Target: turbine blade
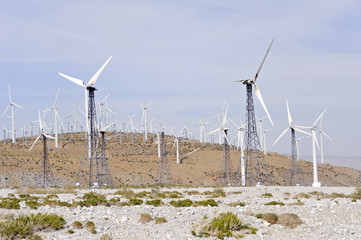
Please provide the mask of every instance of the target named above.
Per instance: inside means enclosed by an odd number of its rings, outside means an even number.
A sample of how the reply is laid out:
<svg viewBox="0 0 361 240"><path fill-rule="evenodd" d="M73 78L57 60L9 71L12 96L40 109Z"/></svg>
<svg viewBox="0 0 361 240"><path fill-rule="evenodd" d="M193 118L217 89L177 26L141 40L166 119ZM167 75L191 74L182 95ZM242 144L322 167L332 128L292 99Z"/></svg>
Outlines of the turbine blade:
<svg viewBox="0 0 361 240"><path fill-rule="evenodd" d="M10 104L6 107L6 108L2 115L1 114L1 119L3 117L9 108Z"/></svg>
<svg viewBox="0 0 361 240"><path fill-rule="evenodd" d="M56 105L57 99L59 94L60 88L58 88L55 100L53 106L54 108Z"/></svg>
<svg viewBox="0 0 361 240"><path fill-rule="evenodd" d="M12 102L11 99L11 95L10 84L8 84L9 96L10 104Z"/></svg>
<svg viewBox="0 0 361 240"><path fill-rule="evenodd" d="M55 140L57 138L54 137L44 133L44 135L47 139L48 138Z"/></svg>
<svg viewBox="0 0 361 240"><path fill-rule="evenodd" d="M255 87L255 88L254 92L257 97L258 98L266 113L270 122L271 122L272 126L274 126L273 122L270 116L265 104L260 91L256 84L257 83L254 83Z"/></svg>
<svg viewBox="0 0 361 240"><path fill-rule="evenodd" d="M291 128L292 123L292 119L289 108L288 102L286 99L286 104L287 108L288 118L289 125Z"/></svg>
<svg viewBox="0 0 361 240"><path fill-rule="evenodd" d="M23 107L13 102L12 104L15 106L23 109Z"/></svg>
<svg viewBox="0 0 361 240"><path fill-rule="evenodd" d="M137 98L136 100L141 107L144 108L145 107Z"/></svg>
<svg viewBox="0 0 361 240"><path fill-rule="evenodd" d="M216 129L216 130L209 132L208 135L210 135L222 130L223 129Z"/></svg>
<svg viewBox="0 0 361 240"><path fill-rule="evenodd" d="M29 152L30 152L36 143L42 135L40 134L36 139L29 150Z"/></svg>
<svg viewBox="0 0 361 240"><path fill-rule="evenodd" d="M312 126L315 126L320 119L321 119L324 113L325 113L327 109L325 109L316 120Z"/></svg>
<svg viewBox="0 0 361 240"><path fill-rule="evenodd" d="M229 118L233 125L238 129L240 127L238 126L237 125L231 118Z"/></svg>
<svg viewBox="0 0 361 240"><path fill-rule="evenodd" d="M286 128L276 140L272 145L274 146L283 136L288 130L290 128Z"/></svg>
<svg viewBox="0 0 361 240"><path fill-rule="evenodd" d="M290 127L292 128L296 131L310 136L313 135L309 133L300 129L293 126Z"/></svg>
<svg viewBox="0 0 361 240"><path fill-rule="evenodd" d="M112 56L111 55L108 59L103 65L95 74L95 75L91 78L86 86L94 85L98 78L101 73L110 60L111 60Z"/></svg>
<svg viewBox="0 0 361 240"><path fill-rule="evenodd" d="M147 107L154 103L154 101L152 101L145 106L146 107Z"/></svg>
<svg viewBox="0 0 361 240"><path fill-rule="evenodd" d="M255 76L254 80L255 82L258 76L260 71L261 71L261 67L262 68L266 58L272 45L274 41L274 37L273 40L272 40L270 45L269 48L268 48L266 53L262 61L260 66L259 67Z"/></svg>
<svg viewBox="0 0 361 240"><path fill-rule="evenodd" d="M226 133L225 132L224 128L223 130L223 134L225 138L229 145L230 147L231 145L231 144Z"/></svg>
<svg viewBox="0 0 361 240"><path fill-rule="evenodd" d="M330 136L329 138L329 135L328 135L324 132L321 130L320 129L320 133L324 135L330 140L332 141L333 140Z"/></svg>
<svg viewBox="0 0 361 240"><path fill-rule="evenodd" d="M80 86L85 87L84 82L82 80L68 76L64 74L59 72L58 74L63 77L67 79Z"/></svg>
<svg viewBox="0 0 361 240"><path fill-rule="evenodd" d="M320 151L320 149L317 138L315 131L313 129L312 134L312 135L315 141L317 147Z"/></svg>

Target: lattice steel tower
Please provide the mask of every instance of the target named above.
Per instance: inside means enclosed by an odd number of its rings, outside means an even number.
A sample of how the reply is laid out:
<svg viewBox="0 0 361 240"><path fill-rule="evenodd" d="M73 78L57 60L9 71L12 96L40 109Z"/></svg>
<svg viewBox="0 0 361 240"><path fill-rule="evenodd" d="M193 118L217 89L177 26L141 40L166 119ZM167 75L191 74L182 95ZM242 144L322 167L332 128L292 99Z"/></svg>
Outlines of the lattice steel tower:
<svg viewBox="0 0 361 240"><path fill-rule="evenodd" d="M227 135L228 129L224 129L224 135L223 154L223 158L222 169L220 173L219 179L218 181L220 185L234 185L235 183L235 178L234 180L235 174L232 164L229 151L229 146L227 138Z"/></svg>
<svg viewBox="0 0 361 240"><path fill-rule="evenodd" d="M105 154L105 140L104 133L102 134L103 136L102 142L100 142L99 136L96 125L96 110L94 94L96 88L89 86L87 87L88 95L88 156L83 158L82 158L77 177L77 185L88 182L88 188L94 187L98 187L105 184L112 187L113 185L111 176L107 161Z"/></svg>
<svg viewBox="0 0 361 240"><path fill-rule="evenodd" d="M157 172L157 182L161 184L167 183L165 184L170 184L174 183L173 179L168 162L166 155L165 143L165 139L164 132L162 132L161 135L161 154L158 171Z"/></svg>
<svg viewBox="0 0 361 240"><path fill-rule="evenodd" d="M306 185L302 169L299 165L297 155L297 150L295 132L294 128L291 128L291 148L290 165L285 177L285 181L287 185L294 186L306 186Z"/></svg>
<svg viewBox="0 0 361 240"><path fill-rule="evenodd" d="M247 94L246 115L246 119L245 144L244 156L245 162L246 185L250 186L256 183L259 185L267 184L271 184L269 177L268 168L265 162L264 154L261 147L257 131L253 99L252 92L252 84L246 83Z"/></svg>

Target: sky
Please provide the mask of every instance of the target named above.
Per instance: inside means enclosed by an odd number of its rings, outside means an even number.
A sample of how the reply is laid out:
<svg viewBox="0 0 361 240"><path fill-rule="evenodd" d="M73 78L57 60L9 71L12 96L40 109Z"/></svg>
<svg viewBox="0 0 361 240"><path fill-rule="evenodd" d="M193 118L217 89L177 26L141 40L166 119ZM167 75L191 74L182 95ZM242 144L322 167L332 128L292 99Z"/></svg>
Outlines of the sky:
<svg viewBox="0 0 361 240"><path fill-rule="evenodd" d="M275 146L271 145L288 125L285 100L288 100L294 124L310 126L325 108L322 129L334 140L324 140L325 155L342 157L361 156L360 138L361 106L360 84L361 76L361 2L356 0L292 1L281 0L271 1L216 0L150 1L100 1L84 0L72 1L18 0L12 1L0 0L0 113L4 111L9 101L8 88L10 83L13 101L25 108L17 110L15 115L17 129L29 126L31 122L37 120L37 110L41 111L53 104L57 90L61 89L57 103L64 126L71 119L63 119L72 114L76 104L84 109L84 92L82 88L58 75L58 71L87 82L109 57L113 56L96 83L96 100L100 101L109 94L108 104L116 113L115 119L120 123L128 122L128 115L138 114L133 121L140 130L142 110L136 99L145 104L154 100L148 111L155 119L154 124L158 129L161 123L168 127L177 127L177 133L186 125L199 139L199 119L212 122L207 126L207 131L215 130L216 118L211 117L220 112L226 99L229 104L228 116L237 122L246 120L246 90L244 85L230 81L254 77L271 40L275 40L258 78L257 83L274 123L264 122L264 129L271 129L267 134L267 151L290 154L290 133L287 133ZM311 138L300 140L300 154L312 155ZM11 129L8 113L0 120L1 128ZM255 97L256 116L262 117L267 116ZM230 139L234 138L238 131L229 123ZM52 114L47 116L47 121L53 121Z"/></svg>

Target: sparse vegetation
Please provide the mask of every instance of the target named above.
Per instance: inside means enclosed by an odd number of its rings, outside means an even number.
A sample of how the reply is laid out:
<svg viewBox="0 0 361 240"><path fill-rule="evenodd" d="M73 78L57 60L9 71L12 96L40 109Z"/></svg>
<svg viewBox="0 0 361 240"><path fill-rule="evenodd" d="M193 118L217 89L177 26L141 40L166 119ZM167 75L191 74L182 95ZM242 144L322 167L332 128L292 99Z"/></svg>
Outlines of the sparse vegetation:
<svg viewBox="0 0 361 240"><path fill-rule="evenodd" d="M192 234L194 236L201 237L205 237L214 236L220 239L224 239L226 237L230 237L235 236L233 237L239 238L245 236L242 234L255 234L258 229L250 227L247 224L243 226L241 222L235 214L231 212L226 213L222 213L217 217L213 218L209 223L204 225L201 229L198 234L193 229Z"/></svg>
<svg viewBox="0 0 361 240"><path fill-rule="evenodd" d="M284 213L280 215L279 214L277 224L284 225L282 226L288 227L292 229L297 227L298 226L302 224L302 222L300 218L295 214L289 213Z"/></svg>
<svg viewBox="0 0 361 240"><path fill-rule="evenodd" d="M157 217L155 220L155 224L159 224L167 222L166 218L164 217Z"/></svg>
<svg viewBox="0 0 361 240"><path fill-rule="evenodd" d="M282 202L278 201L273 201L266 203L263 205L269 206L270 205L274 205L272 206L277 205L282 206L286 205Z"/></svg>
<svg viewBox="0 0 361 240"><path fill-rule="evenodd" d="M113 237L111 233L109 234L106 233L102 235L100 239L101 240L113 240Z"/></svg>
<svg viewBox="0 0 361 240"><path fill-rule="evenodd" d="M156 199L147 201L146 202L147 205L152 205L158 207L156 206L163 205L163 202L159 199Z"/></svg>
<svg viewBox="0 0 361 240"><path fill-rule="evenodd" d="M3 198L0 203L0 208L11 209L20 209L20 203L19 205L20 200L16 198Z"/></svg>
<svg viewBox="0 0 361 240"><path fill-rule="evenodd" d="M175 207L188 207L192 206L193 202L192 200L188 199L183 199L185 200L180 200L176 201L174 200L170 201L170 205L174 206Z"/></svg>
<svg viewBox="0 0 361 240"><path fill-rule="evenodd" d="M304 201L303 203L302 201L298 199L297 202L290 203L289 205L294 206L300 206L304 205Z"/></svg>
<svg viewBox="0 0 361 240"><path fill-rule="evenodd" d="M110 206L110 204L106 199L104 195L98 193L92 192L88 192L90 193L85 193L83 197L82 196L82 201L76 202L75 201L75 205L90 207L88 206L94 206L101 205Z"/></svg>
<svg viewBox="0 0 361 240"><path fill-rule="evenodd" d="M143 213L140 215L139 222L142 223L146 223L152 221L153 218L152 217L149 213Z"/></svg>
<svg viewBox="0 0 361 240"><path fill-rule="evenodd" d="M305 193L301 192L301 193L296 194L291 198L295 199L306 198L307 199L311 196Z"/></svg>
<svg viewBox="0 0 361 240"><path fill-rule="evenodd" d="M274 213L266 213L262 215L262 219L263 219L271 224L273 224L277 223L278 219L278 216Z"/></svg>
<svg viewBox="0 0 361 240"><path fill-rule="evenodd" d="M269 198L274 196L270 193L265 193L260 196L262 197L268 197Z"/></svg>
<svg viewBox="0 0 361 240"><path fill-rule="evenodd" d="M97 233L95 229L95 225L94 222L90 221L87 221L85 225L86 228L90 233L95 234Z"/></svg>
<svg viewBox="0 0 361 240"><path fill-rule="evenodd" d="M235 203L230 203L229 206L236 207L236 206L245 207L246 206L245 202L233 202Z"/></svg>
<svg viewBox="0 0 361 240"><path fill-rule="evenodd" d="M72 229L68 229L68 233L71 234L75 233L74 232L74 230Z"/></svg>
<svg viewBox="0 0 361 240"><path fill-rule="evenodd" d="M142 205L143 204L143 200L142 199L130 198L128 201L129 205Z"/></svg>
<svg viewBox="0 0 361 240"><path fill-rule="evenodd" d="M0 236L11 239L20 238L25 238L31 235L36 231L44 229L52 228L53 230L57 230L63 227L65 221L63 217L52 214L43 214L40 213L36 214L32 214L29 216L21 216L15 219L8 220L0 223Z"/></svg>
<svg viewBox="0 0 361 240"><path fill-rule="evenodd" d="M213 199L208 199L206 200L198 201L193 204L193 206L209 206L214 207L218 206L218 203Z"/></svg>
<svg viewBox="0 0 361 240"><path fill-rule="evenodd" d="M74 228L79 229L83 228L83 224L79 221L74 221L72 225Z"/></svg>

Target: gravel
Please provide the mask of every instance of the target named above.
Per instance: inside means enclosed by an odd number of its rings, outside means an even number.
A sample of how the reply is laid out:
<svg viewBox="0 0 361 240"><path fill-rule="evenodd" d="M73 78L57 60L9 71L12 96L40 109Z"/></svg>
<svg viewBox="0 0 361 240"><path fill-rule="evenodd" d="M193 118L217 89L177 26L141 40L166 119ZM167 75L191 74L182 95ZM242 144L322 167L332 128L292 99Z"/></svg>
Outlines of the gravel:
<svg viewBox="0 0 361 240"><path fill-rule="evenodd" d="M177 208L172 206L168 203L173 199L161 199L165 204L158 207L144 204L137 206L122 206L60 207L42 206L35 210L28 207L22 201L20 210L6 209L0 209L0 216L11 214L15 216L34 213L52 213L63 216L66 221L63 229L51 232L38 232L45 239L99 239L105 234L111 234L114 239L134 240L153 239L200 239L192 236L191 232L196 225L201 223L205 215L209 220L221 213L230 211L236 214L242 222L258 229L256 235L247 234L244 239L298 239L329 239L333 240L348 239L361 239L361 199L353 203L350 198L318 198L314 195L307 199L299 199L305 205L288 205L298 201L292 198L296 193L307 193L318 191L327 194L336 193L351 194L357 190L353 187L323 187L319 188L305 187L228 187L223 189L228 196L212 198L218 202L219 207L191 207ZM266 213L278 213L296 213L304 223L294 229L290 229L278 224L270 224L249 214ZM108 200L114 197L121 197L121 195L112 195L119 189L93 190L78 189L75 194L58 194L59 200L68 202L77 201L85 192L94 191L106 195ZM199 194L189 195L184 191L197 191L201 193L215 190L211 188L163 188L158 191L177 191L183 193L183 197L196 201L208 199L209 196ZM85 228L81 229L75 229L71 226L74 221L81 221L84 226L87 221L95 222L96 235L91 233ZM153 220L147 223L138 223L141 213L148 213L152 216ZM10 192L16 195L19 189L0 189L0 197L7 197ZM285 206L265 206L264 204L271 201L280 201L286 204ZM228 204L237 202L246 202L246 207L232 207ZM159 224L155 224L154 218L165 217L167 222ZM132 189L136 192L152 190L148 189ZM265 193L271 193L273 197L261 197ZM74 229L74 234L68 234L68 229ZM217 239L212 236L207 239Z"/></svg>

